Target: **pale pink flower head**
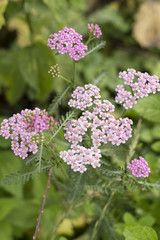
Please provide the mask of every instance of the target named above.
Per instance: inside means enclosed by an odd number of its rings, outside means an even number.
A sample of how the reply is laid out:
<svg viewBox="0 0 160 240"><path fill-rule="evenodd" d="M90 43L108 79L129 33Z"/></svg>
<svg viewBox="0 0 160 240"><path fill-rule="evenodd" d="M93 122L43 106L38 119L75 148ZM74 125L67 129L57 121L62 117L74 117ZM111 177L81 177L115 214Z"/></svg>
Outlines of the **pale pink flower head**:
<svg viewBox="0 0 160 240"><path fill-rule="evenodd" d="M143 73L139 72L136 72L136 70L131 68L128 68L127 71L120 72L119 74L119 78L122 78L124 81L124 85L117 85L116 89L115 90L117 93L115 100L117 103L122 104L125 109L129 109L133 107L133 105L137 104L137 100L141 98L147 97L150 93L155 94L155 93L160 91L160 83L159 79L156 75L150 76L147 72ZM128 90L125 89L125 84L127 87L129 86Z"/></svg>
<svg viewBox="0 0 160 240"><path fill-rule="evenodd" d="M107 100L101 100L100 89L96 86L92 84L88 84L83 87L78 86L72 93L72 99L70 99L68 103L70 107L74 107L79 109L82 111L82 115L77 119L73 119L68 123L66 125L64 129L66 131L64 135L67 141L71 143L71 148L67 151L60 151L60 157L74 170L82 173L87 170L87 165L90 165L94 168L101 166L100 161L101 156L99 147L100 147L102 143L106 144L110 141L112 145L120 146L118 145L123 144L132 136L132 130L131 125L134 123L128 118L121 118L117 119L111 114L115 109L111 102ZM84 138L90 141L90 148L86 149L86 148L82 146Z"/></svg>

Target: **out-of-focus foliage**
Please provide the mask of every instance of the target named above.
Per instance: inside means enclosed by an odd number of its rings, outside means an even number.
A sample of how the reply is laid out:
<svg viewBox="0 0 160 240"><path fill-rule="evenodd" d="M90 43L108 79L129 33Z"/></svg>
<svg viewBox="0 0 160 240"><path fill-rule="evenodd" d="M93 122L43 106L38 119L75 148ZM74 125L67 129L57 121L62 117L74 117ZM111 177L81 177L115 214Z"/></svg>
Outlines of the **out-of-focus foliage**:
<svg viewBox="0 0 160 240"><path fill-rule="evenodd" d="M12 0L8 1L2 0L0 4L0 106L1 120L25 108L30 108L34 106L47 107L53 98L65 92L67 84L58 78L53 79L48 73L51 65L59 63L61 74L70 79L72 75L71 60L67 55L56 55L46 46L48 36L66 26L75 28L77 32L82 33L86 42L88 36L87 23L98 23L102 29L103 34L101 40L107 41L106 48L88 55L77 63L78 82L82 85L95 82L101 89L102 96L114 102L115 86L123 82L118 77L118 72L130 68L156 75L160 77L160 60L159 1L125 0L110 1L60 0ZM159 220L160 212L159 178L160 174L160 98L158 94L142 99L128 114L136 123L142 117L142 126L139 131L140 135L139 142L136 146L136 155L141 155L147 160L152 172L148 180L155 186L142 184L131 179L128 185L126 179L122 179L130 191L124 193L125 189L118 174L122 169L132 141L129 141L127 146L118 148L108 145L104 148L102 161L110 166L111 161L115 166L114 170L110 167L101 180L103 169L95 172L90 169L90 178L84 174L83 179L79 180L78 175L71 172L67 180L62 169L67 166L62 162L54 171L41 223L39 234L39 239L48 240L54 235L57 240L75 239L80 240L89 240L94 224L101 213L109 192L108 183L113 191L119 188L119 193L114 197L107 215L104 219L102 228L98 233L99 239L109 240L122 239L129 240L142 239L155 240L160 238L160 224ZM8 175L14 178L11 174L18 171L25 172L27 168L24 161L14 156L10 149L10 142L0 137L0 185L0 239L5 240L22 239L27 240L32 239L35 227L47 181L47 173L37 174L24 185L20 180L18 184L7 185L3 183L3 179ZM55 116L64 115L67 107L67 92L65 100L58 98L62 105L60 109L50 106L50 112ZM67 149L68 144L63 138L63 131L56 138L56 149L61 150ZM68 212L74 198L76 202L72 209ZM117 106L119 117L122 113L122 108ZM120 166L120 169L116 169L116 165ZM59 226L59 220L63 220ZM78 185L81 180L81 187ZM83 199L84 195L88 199Z"/></svg>
<svg viewBox="0 0 160 240"><path fill-rule="evenodd" d="M4 13L7 5L7 0L2 0L0 3L0 30L1 28L5 23Z"/></svg>
<svg viewBox="0 0 160 240"><path fill-rule="evenodd" d="M146 47L160 47L160 30L159 26L160 22L160 2L156 1L145 1L140 7L136 15L136 20L133 27L133 34L135 38L140 44L141 46Z"/></svg>

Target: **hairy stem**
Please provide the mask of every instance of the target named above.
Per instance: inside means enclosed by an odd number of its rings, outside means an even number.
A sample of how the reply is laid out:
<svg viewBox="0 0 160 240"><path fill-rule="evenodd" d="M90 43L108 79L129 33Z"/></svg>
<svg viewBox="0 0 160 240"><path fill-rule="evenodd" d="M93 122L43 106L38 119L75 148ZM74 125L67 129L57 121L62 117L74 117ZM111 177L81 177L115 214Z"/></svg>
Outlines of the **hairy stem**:
<svg viewBox="0 0 160 240"><path fill-rule="evenodd" d="M48 191L50 187L50 184L52 172L52 166L49 171L47 184L46 188L45 193L43 196L43 199L39 215L37 221L37 223L35 231L33 238L33 240L36 240L39 229L41 218L45 204Z"/></svg>

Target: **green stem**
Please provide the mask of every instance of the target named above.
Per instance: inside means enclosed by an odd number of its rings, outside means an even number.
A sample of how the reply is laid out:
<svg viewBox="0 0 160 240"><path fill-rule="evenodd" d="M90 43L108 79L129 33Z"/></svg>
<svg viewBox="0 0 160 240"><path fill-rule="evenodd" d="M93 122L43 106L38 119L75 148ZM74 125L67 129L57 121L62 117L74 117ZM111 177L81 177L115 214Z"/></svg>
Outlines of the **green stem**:
<svg viewBox="0 0 160 240"><path fill-rule="evenodd" d="M134 93L131 87L132 86L128 86L130 87L130 90L132 94L133 97L134 95Z"/></svg>
<svg viewBox="0 0 160 240"><path fill-rule="evenodd" d="M61 169L65 176L69 179L69 178L64 169L63 168L62 164L61 164L56 155L52 148L49 146L50 147L47 146L53 157L56 161L58 164L59 162L59 165Z"/></svg>
<svg viewBox="0 0 160 240"><path fill-rule="evenodd" d="M70 80L66 78L61 75L59 75L59 77L67 82L69 82L71 85L71 81Z"/></svg>
<svg viewBox="0 0 160 240"><path fill-rule="evenodd" d="M89 36L89 37L86 43L84 44L87 45L91 42L91 41L95 39L96 38L91 36L93 35Z"/></svg>
<svg viewBox="0 0 160 240"><path fill-rule="evenodd" d="M122 113L121 118L125 115L126 111L126 109L124 109Z"/></svg>
<svg viewBox="0 0 160 240"><path fill-rule="evenodd" d="M114 194L114 192L112 192L108 200L103 209L99 219L97 220L95 225L93 231L91 238L91 240L96 240L97 238L97 233L101 224L101 223L104 218L106 214L106 212L108 208L108 207L110 204Z"/></svg>

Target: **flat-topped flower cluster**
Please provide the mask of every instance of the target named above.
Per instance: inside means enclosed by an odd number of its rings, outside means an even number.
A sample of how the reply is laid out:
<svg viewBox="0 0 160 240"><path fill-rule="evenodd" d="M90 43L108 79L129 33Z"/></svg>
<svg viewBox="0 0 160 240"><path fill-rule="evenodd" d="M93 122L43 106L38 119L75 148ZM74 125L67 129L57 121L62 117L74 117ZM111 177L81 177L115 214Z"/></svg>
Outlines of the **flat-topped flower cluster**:
<svg viewBox="0 0 160 240"><path fill-rule="evenodd" d="M151 93L155 94L158 91L160 91L160 85L159 78L155 75L151 76L147 73L136 72L136 70L132 69L128 68L130 69L127 69L127 72L125 71L119 73L119 78L125 79L124 80L124 84L129 86L130 88L130 90L126 90L124 87L124 85L117 85L116 89L117 95L115 98L115 101L120 104L123 104L123 107L126 109L132 108L134 104L138 103L137 102L137 99L146 97ZM135 79L136 76L137 78L137 80L133 80Z"/></svg>
<svg viewBox="0 0 160 240"><path fill-rule="evenodd" d="M82 113L78 120L72 120L65 128L66 132L65 137L68 141L72 143L71 148L67 151L61 151L60 155L63 160L69 164L74 171L78 171L82 173L87 170L86 165L90 165L95 168L100 166L100 160L101 156L99 147L100 147L102 143L106 143L110 142L114 145L120 146L119 145L126 142L132 135L132 130L131 126L133 121L127 118L121 118L117 119L110 113L114 112L114 106L107 100L100 100L100 90L98 87L91 84L89 84L84 87L77 87L72 94L72 99L70 99L68 103L70 107L81 109ZM83 142L83 137L89 130L90 137L92 144L91 148L87 149L79 144ZM91 110L85 108L92 108Z"/></svg>
<svg viewBox="0 0 160 240"><path fill-rule="evenodd" d="M127 168L131 170L133 176L138 177L145 177L143 178L149 177L149 174L151 171L146 160L141 156L139 156L139 159L134 159L130 162L132 163L127 163Z"/></svg>
<svg viewBox="0 0 160 240"><path fill-rule="evenodd" d="M55 124L52 116L48 116L48 114L45 109L41 111L38 107L33 110L29 110L29 109L22 110L20 114L19 113L15 114L11 117L8 119L4 119L1 124L0 135L1 135L6 139L11 139L11 148L16 156L18 156L23 159L24 159L28 156L28 152L30 152L34 154L36 154L38 150L38 144L42 140L43 136L42 134L44 130L52 129Z"/></svg>
<svg viewBox="0 0 160 240"><path fill-rule="evenodd" d="M85 50L89 49L87 47L82 41L83 38L81 34L77 33L73 28L70 28L64 27L62 31L61 29L58 33L51 34L49 38L48 39L48 44L47 44L51 49L52 50L57 49L59 54L63 54L68 53L70 57L77 61L81 58L84 58L86 54L85 51Z"/></svg>

